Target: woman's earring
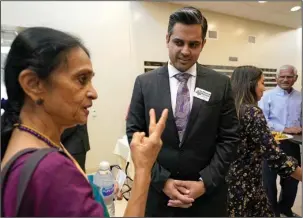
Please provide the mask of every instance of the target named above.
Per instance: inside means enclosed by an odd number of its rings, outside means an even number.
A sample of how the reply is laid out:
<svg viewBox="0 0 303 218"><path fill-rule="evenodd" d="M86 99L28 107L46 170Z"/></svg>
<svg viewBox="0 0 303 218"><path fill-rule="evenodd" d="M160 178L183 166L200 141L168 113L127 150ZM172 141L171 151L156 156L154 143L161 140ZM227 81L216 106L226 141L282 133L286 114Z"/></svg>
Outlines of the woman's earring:
<svg viewBox="0 0 303 218"><path fill-rule="evenodd" d="M44 100L40 98L36 100L36 104L38 105L42 105L44 102Z"/></svg>

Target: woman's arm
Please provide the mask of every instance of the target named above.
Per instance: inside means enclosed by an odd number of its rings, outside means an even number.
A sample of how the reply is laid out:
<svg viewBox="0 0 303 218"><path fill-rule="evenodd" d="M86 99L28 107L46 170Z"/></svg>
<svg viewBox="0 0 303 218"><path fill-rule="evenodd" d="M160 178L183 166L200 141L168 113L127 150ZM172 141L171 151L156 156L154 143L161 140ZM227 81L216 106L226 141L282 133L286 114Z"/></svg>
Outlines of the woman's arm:
<svg viewBox="0 0 303 218"><path fill-rule="evenodd" d="M296 169L291 175L293 178L302 182L302 171L301 167L297 167Z"/></svg>
<svg viewBox="0 0 303 218"><path fill-rule="evenodd" d="M297 160L295 158L288 156L278 147L276 142L268 126L264 115L261 109L257 107L248 107L246 111L245 110L244 120L247 132L248 132L250 139L260 146L259 148L263 158L267 160L270 169L277 171L280 176L285 177L291 176L297 180L302 181L302 171L298 164Z"/></svg>
<svg viewBox="0 0 303 218"><path fill-rule="evenodd" d="M145 137L145 133L139 133L137 132L133 134L132 141L130 145L132 158L134 165L135 169L135 173L133 186L130 198L124 216L127 217L144 217L149 187L151 180L151 169L155 162L162 145L161 135L164 130L168 114L168 110L166 109L164 110L157 124L155 112L152 108L150 111L149 137Z"/></svg>
<svg viewBox="0 0 303 218"><path fill-rule="evenodd" d="M147 199L148 192L151 179L151 173L142 171L140 172L136 172L134 177L134 181L131 193L131 196L128 202L128 204L124 214L124 217L144 217Z"/></svg>

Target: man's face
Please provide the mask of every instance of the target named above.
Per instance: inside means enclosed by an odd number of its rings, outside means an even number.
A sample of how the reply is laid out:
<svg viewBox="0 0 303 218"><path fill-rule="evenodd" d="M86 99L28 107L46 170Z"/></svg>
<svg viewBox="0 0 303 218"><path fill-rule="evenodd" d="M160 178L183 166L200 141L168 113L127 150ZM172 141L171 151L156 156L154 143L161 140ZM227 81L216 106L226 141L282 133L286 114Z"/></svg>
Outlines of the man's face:
<svg viewBox="0 0 303 218"><path fill-rule="evenodd" d="M187 25L179 23L176 23L173 28L172 34L166 36L167 46L169 52L169 56L171 63L175 68L181 72L185 72L196 63L198 59L204 45L206 41L202 41L202 34L201 25L199 24Z"/></svg>
<svg viewBox="0 0 303 218"><path fill-rule="evenodd" d="M297 75L295 75L292 68L285 68L287 69L282 69L277 77L277 83L279 87L285 90L290 90L296 81L297 79Z"/></svg>

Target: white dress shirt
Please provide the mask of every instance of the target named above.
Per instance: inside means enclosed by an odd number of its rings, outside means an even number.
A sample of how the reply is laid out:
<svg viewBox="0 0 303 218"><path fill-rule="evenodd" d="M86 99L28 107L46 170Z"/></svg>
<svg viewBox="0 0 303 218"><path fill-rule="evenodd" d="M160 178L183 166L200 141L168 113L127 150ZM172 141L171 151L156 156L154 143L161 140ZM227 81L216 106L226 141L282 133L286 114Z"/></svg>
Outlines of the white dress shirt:
<svg viewBox="0 0 303 218"><path fill-rule="evenodd" d="M168 63L169 83L170 87L171 99L172 108L174 116L175 116L176 99L177 95L178 85L179 87L180 83L174 76L179 73L182 73L175 68L175 67L170 64L170 60ZM195 63L191 68L184 72L184 73L188 73L192 75L189 79L188 78L187 85L189 90L190 96L190 108L192 108L193 102L193 96L196 83L197 69L197 67ZM203 181L203 180L200 176L199 181Z"/></svg>
<svg viewBox="0 0 303 218"><path fill-rule="evenodd" d="M174 76L179 73L183 73L179 71L173 66L172 66L169 61L168 67L169 79L170 90L171 96L171 100L172 108L174 116L175 116L176 99L177 95L178 85L179 87L180 83ZM195 63L191 68L184 72L184 73L188 73L192 75L192 76L188 78L187 85L189 90L190 96L190 108L192 108L193 100L193 96L196 83L197 67Z"/></svg>

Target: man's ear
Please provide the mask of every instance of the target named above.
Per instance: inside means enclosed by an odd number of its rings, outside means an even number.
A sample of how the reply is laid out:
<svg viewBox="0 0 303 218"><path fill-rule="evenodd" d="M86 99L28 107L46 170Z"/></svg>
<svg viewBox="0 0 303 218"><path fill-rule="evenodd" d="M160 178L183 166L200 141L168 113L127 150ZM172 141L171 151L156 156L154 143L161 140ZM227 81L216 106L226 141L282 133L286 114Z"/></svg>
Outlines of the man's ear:
<svg viewBox="0 0 303 218"><path fill-rule="evenodd" d="M170 40L170 36L167 32L166 37L166 42L167 48Z"/></svg>
<svg viewBox="0 0 303 218"><path fill-rule="evenodd" d="M295 83L297 81L298 77L298 75L295 75Z"/></svg>
<svg viewBox="0 0 303 218"><path fill-rule="evenodd" d="M204 47L207 41L205 38L202 43L201 50L201 52Z"/></svg>

